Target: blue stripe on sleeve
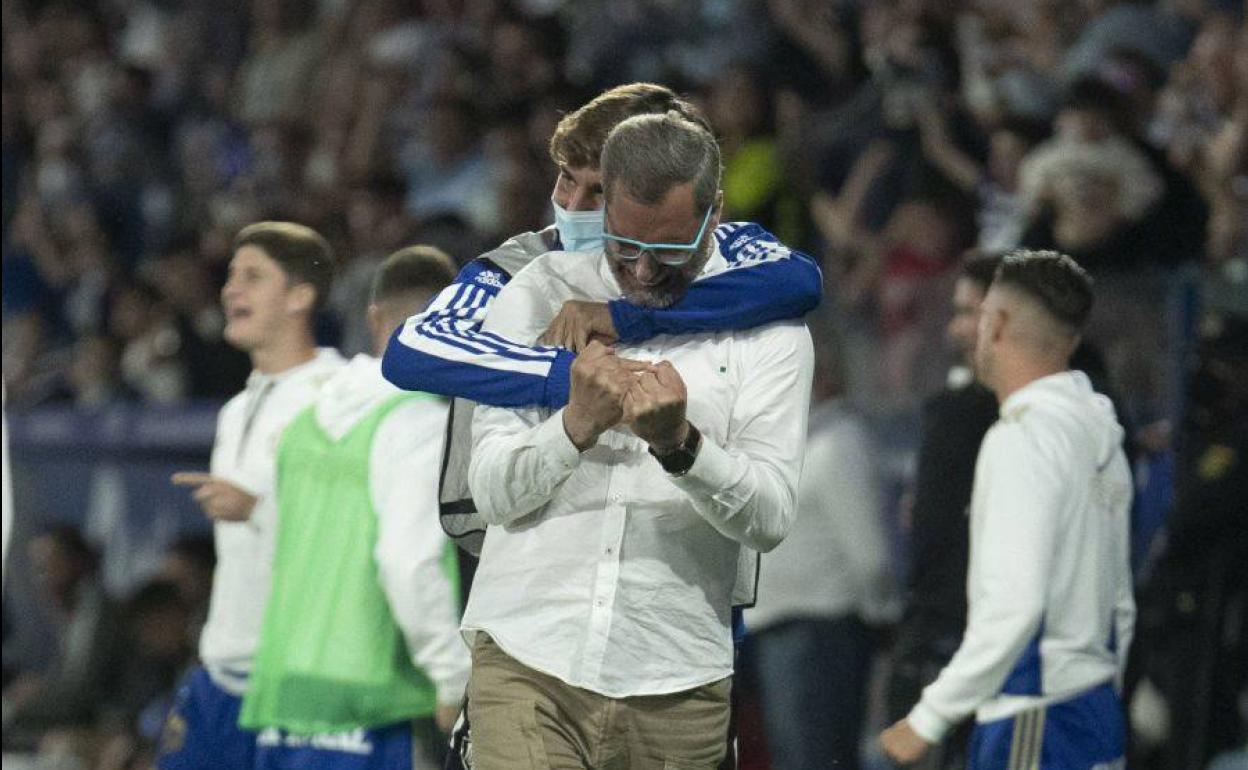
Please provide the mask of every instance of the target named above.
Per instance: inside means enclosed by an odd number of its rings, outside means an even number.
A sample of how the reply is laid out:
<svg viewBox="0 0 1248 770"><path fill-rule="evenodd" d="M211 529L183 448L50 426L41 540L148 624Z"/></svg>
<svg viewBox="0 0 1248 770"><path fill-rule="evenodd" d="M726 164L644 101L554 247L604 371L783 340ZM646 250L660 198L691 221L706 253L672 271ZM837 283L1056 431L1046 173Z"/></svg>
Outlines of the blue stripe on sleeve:
<svg viewBox="0 0 1248 770"><path fill-rule="evenodd" d="M673 307L659 310L640 307L622 300L611 301L610 309L620 340L626 343L640 342L660 334L684 334L753 328L783 319L798 318L817 307L822 295L822 275L814 260L805 254L788 249L760 226L748 223L730 223L716 229L715 236L729 268L725 271L695 282L686 296Z"/></svg>
<svg viewBox="0 0 1248 770"><path fill-rule="evenodd" d="M392 336L382 361L383 376L400 388L469 399L483 404L507 407L539 406L556 409L567 403L572 353L560 349L523 346L493 334L479 331L492 300L511 277L491 261L479 258L461 270L455 283L439 294L425 312L411 319Z"/></svg>
<svg viewBox="0 0 1248 770"><path fill-rule="evenodd" d="M399 328L392 337L382 363L382 371L387 380L404 389L422 391L450 397L463 397L485 404L507 407L521 407L542 404L546 399L547 375L529 374L492 368L473 363L457 362L429 354L403 344L398 338L403 330ZM475 355L481 355L460 341L445 341Z"/></svg>

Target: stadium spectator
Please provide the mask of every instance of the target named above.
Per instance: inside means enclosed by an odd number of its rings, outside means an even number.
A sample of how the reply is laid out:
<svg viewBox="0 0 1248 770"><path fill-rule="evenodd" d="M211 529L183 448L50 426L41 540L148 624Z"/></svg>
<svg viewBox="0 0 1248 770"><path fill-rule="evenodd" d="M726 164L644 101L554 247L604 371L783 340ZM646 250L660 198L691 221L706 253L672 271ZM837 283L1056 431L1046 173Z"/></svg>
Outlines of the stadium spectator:
<svg viewBox="0 0 1248 770"><path fill-rule="evenodd" d="M103 720L106 729L111 724L123 729L134 729L146 739L149 747L154 746L166 713L170 706L177 682L194 660L194 640L190 637L191 619L178 585L156 579L139 587L121 608L122 630L127 656L116 681L104 701L105 716Z"/></svg>
<svg viewBox="0 0 1248 770"><path fill-rule="evenodd" d="M742 64L723 71L711 85L708 100L708 117L720 141L724 160L725 216L731 220L755 221L787 243L798 243L803 227L804 214L788 179L789 175L775 129L776 109L770 85L746 65Z"/></svg>
<svg viewBox="0 0 1248 770"><path fill-rule="evenodd" d="M90 728L98 716L101 702L115 690L118 668L124 655L115 605L105 594L97 573L97 555L75 527L58 524L37 536L28 543L28 557L38 585L51 638L27 639L15 680L6 684L3 695L4 743L6 750L30 750L39 744L45 732L67 728Z"/></svg>
<svg viewBox="0 0 1248 770"><path fill-rule="evenodd" d="M459 217L480 232L494 232L498 224L497 198L491 192L497 172L482 142L482 127L473 105L464 97L453 95L439 95L429 107L428 119L424 126L424 135L415 143L405 164L408 176L407 213L420 220L450 214Z"/></svg>
<svg viewBox="0 0 1248 770"><path fill-rule="evenodd" d="M872 668L872 637L868 627L892 620L895 607L890 561L882 519L881 457L863 420L844 399L844 363L831 340L816 343L814 383L809 429L793 531L778 547L761 558L757 604L745 614L751 637L751 665L758 683L772 770L830 767L856 770Z"/></svg>
<svg viewBox="0 0 1248 770"><path fill-rule="evenodd" d="M970 503L976 459L983 436L998 417L996 397L974 378L974 359L981 304L1001 260L997 256L974 256L963 263L951 294L952 316L946 328L947 339L958 355L958 364L949 371L947 385L922 403L916 474L906 520L911 547L904 615L898 630L888 694L889 719L901 719L958 648L966 622L966 570L969 551L966 512ZM926 760L931 768L957 768L965 761L966 728L960 729Z"/></svg>
<svg viewBox="0 0 1248 770"><path fill-rule="evenodd" d="M72 355L61 391L53 394L52 398L68 401L79 409L98 409L118 404L136 398L136 392L122 380L120 366L121 347L112 337L96 334L89 334L78 338L74 345Z"/></svg>
<svg viewBox="0 0 1248 770"><path fill-rule="evenodd" d="M170 309L158 291L144 281L120 287L114 295L110 307L110 328L123 345L120 363L122 378L127 386L143 394L145 400L157 404L170 404L179 402L186 398L188 374L185 361L181 354L183 340Z"/></svg>
<svg viewBox="0 0 1248 770"><path fill-rule="evenodd" d="M194 661L194 627L178 586L158 579L141 585L125 603L121 614L127 654L115 684L105 701L102 715L92 737L98 758L93 766L97 770L121 770L138 767L152 767L165 718L172 705L177 683Z"/></svg>
<svg viewBox="0 0 1248 770"><path fill-rule="evenodd" d="M1248 481L1248 319L1221 312L1200 344L1192 377L1191 398L1179 441L1176 501L1167 532L1141 592L1140 661L1145 678L1162 697L1161 727L1143 723L1141 733L1152 741L1140 740L1135 757L1140 766L1173 769L1204 766L1217 755L1243 747L1246 736L1244 709L1248 680L1248 636L1243 609L1248 592L1243 565L1248 558L1248 534L1242 502ZM1131 712L1147 723L1145 699L1138 696Z"/></svg>
<svg viewBox="0 0 1248 770"><path fill-rule="evenodd" d="M207 619L216 557L213 539L206 535L186 535L170 544L158 573L159 579L177 587L180 599L188 613L190 638L197 645L202 628Z"/></svg>
<svg viewBox="0 0 1248 770"><path fill-rule="evenodd" d="M1019 171L1025 157L1044 137L1045 129L1034 122L1023 119L1006 119L989 132L989 157L983 165L959 147L952 139L946 118L938 109L923 111L920 121L920 135L925 156L951 182L964 192L977 196L978 248L987 251L1004 251L1018 246L1027 223L1027 212L1019 193Z"/></svg>

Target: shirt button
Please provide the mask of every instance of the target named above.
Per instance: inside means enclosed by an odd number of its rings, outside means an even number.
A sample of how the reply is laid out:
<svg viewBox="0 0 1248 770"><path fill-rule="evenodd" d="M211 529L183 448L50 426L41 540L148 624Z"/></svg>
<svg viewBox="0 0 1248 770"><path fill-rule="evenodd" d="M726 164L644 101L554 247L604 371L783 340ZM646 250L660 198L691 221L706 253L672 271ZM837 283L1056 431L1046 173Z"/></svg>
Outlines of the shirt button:
<svg viewBox="0 0 1248 770"><path fill-rule="evenodd" d="M595 605L600 608L606 605L603 599L598 599L595 601Z"/></svg>
<svg viewBox="0 0 1248 770"><path fill-rule="evenodd" d="M612 555L614 551L615 550L611 547L606 547L605 551L607 555Z"/></svg>

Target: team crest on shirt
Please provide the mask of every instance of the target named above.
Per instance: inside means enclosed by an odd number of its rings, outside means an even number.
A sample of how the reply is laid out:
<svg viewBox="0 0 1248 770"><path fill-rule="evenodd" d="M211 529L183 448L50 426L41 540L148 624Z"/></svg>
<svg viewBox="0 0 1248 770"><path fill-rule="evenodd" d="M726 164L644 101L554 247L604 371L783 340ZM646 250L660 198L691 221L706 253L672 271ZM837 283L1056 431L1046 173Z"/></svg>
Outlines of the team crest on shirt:
<svg viewBox="0 0 1248 770"><path fill-rule="evenodd" d="M166 720L161 733L159 750L161 754L172 754L181 751L185 744L187 725L185 719L175 711L172 711Z"/></svg>

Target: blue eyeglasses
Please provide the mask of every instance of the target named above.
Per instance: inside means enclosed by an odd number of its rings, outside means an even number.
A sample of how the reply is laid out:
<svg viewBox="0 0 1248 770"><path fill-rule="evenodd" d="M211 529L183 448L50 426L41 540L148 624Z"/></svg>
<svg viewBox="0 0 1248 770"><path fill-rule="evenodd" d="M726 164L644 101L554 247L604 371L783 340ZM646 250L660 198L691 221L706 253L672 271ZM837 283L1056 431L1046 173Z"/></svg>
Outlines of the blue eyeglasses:
<svg viewBox="0 0 1248 770"><path fill-rule="evenodd" d="M695 254L701 242L709 223L714 207L709 205L696 237L688 244L650 243L631 239L605 232L606 210L604 204L604 250L611 258L627 262L636 262L644 253L649 252L658 263L671 267L680 267L689 262Z"/></svg>

